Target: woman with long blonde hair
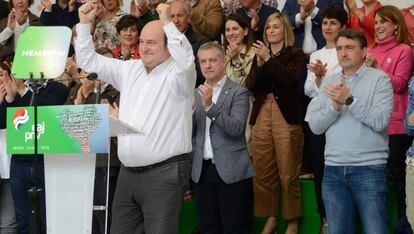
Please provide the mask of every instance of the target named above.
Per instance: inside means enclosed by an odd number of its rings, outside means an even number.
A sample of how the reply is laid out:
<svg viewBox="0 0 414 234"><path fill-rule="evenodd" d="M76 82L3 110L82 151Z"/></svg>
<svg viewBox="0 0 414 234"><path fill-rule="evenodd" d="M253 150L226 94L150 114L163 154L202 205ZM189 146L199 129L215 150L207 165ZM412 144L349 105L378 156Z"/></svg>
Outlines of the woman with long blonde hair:
<svg viewBox="0 0 414 234"><path fill-rule="evenodd" d="M279 193L281 189L282 207L282 217L288 221L286 233L298 233L298 218L302 216L299 177L301 169L303 141L302 123L304 118L304 113L301 94L297 93L296 88L297 82L305 67L305 56L302 50L294 47L294 35L288 19L284 14L274 13L268 17L265 25L264 36L264 42L259 41L252 45L257 57L257 63L256 76L249 77L247 84L255 99L250 122L253 126L252 135L252 153L256 174L254 178L254 188L255 198L254 210L256 216L268 218L262 233L272 233L276 227L276 217L278 213Z"/></svg>

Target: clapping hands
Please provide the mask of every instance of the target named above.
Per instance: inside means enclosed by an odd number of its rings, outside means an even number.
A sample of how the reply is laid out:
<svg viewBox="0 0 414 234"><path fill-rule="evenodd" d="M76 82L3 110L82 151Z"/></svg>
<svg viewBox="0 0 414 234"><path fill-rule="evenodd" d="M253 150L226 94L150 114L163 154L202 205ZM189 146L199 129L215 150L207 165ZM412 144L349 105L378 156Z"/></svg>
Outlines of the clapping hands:
<svg viewBox="0 0 414 234"><path fill-rule="evenodd" d="M271 58L270 51L268 47L262 42L261 41L257 41L257 42L252 44L252 48L255 53L256 53L257 57L257 65L260 67L267 61Z"/></svg>

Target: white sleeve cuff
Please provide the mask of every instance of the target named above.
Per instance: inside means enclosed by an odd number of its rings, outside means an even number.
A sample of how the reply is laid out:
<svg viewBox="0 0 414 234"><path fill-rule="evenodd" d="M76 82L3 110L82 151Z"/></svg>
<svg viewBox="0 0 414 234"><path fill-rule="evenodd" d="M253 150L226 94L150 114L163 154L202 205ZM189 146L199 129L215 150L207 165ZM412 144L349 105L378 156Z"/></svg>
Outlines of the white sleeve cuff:
<svg viewBox="0 0 414 234"><path fill-rule="evenodd" d="M319 89L317 85L316 86L315 78L313 77L307 80L306 80L304 88L305 95L309 97L310 98L312 98L318 95L319 91Z"/></svg>
<svg viewBox="0 0 414 234"><path fill-rule="evenodd" d="M211 109L211 108L214 103L212 102L208 107L204 109L206 113L207 112Z"/></svg>
<svg viewBox="0 0 414 234"><path fill-rule="evenodd" d="M180 32L172 21L169 22L169 23L163 26L164 30L164 32L165 32L167 36L173 34L181 34L181 32Z"/></svg>
<svg viewBox="0 0 414 234"><path fill-rule="evenodd" d="M13 34L13 30L8 27L7 26L4 30L5 33L9 34Z"/></svg>
<svg viewBox="0 0 414 234"><path fill-rule="evenodd" d="M332 105L332 103L330 103L330 108L331 112L338 113L340 113L340 111L338 111L335 109L334 108Z"/></svg>
<svg viewBox="0 0 414 234"><path fill-rule="evenodd" d="M302 20L299 13L297 15L296 13L295 19L295 23L296 27L298 27L305 22L303 21Z"/></svg>
<svg viewBox="0 0 414 234"><path fill-rule="evenodd" d="M315 7L310 15L313 20L317 15L319 12L319 8L315 6Z"/></svg>
<svg viewBox="0 0 414 234"><path fill-rule="evenodd" d="M29 25L29 20L27 20L24 24L20 25L17 21L15 27L15 31L19 32L23 32Z"/></svg>
<svg viewBox="0 0 414 234"><path fill-rule="evenodd" d="M14 33L13 30L8 27L6 27L0 34L0 43L5 44L5 43L13 34Z"/></svg>
<svg viewBox="0 0 414 234"><path fill-rule="evenodd" d="M26 87L22 94L19 96L23 97L28 91L30 89Z"/></svg>

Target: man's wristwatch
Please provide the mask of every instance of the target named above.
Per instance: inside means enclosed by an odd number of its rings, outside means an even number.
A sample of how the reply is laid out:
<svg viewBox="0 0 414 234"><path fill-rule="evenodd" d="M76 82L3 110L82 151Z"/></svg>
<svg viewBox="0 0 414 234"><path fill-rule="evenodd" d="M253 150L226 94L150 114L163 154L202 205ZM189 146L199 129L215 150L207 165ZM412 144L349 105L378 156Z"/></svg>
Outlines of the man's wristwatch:
<svg viewBox="0 0 414 234"><path fill-rule="evenodd" d="M346 98L345 103L346 106L348 106L352 104L354 100L354 98L351 94L350 96Z"/></svg>

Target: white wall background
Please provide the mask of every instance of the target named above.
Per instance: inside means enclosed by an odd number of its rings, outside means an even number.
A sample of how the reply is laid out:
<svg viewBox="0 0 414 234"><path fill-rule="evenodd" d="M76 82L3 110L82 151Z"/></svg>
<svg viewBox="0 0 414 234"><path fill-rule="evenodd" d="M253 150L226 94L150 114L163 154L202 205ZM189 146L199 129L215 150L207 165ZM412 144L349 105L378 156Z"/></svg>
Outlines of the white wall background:
<svg viewBox="0 0 414 234"><path fill-rule="evenodd" d="M400 8L402 8L410 6L414 4L414 0L378 0L384 5L394 5ZM40 4L40 0L34 0L34 2L30 8L31 12L39 16L40 14L40 9L42 9ZM129 12L129 6L130 0L122 0L124 1L124 5L122 8L125 12ZM282 9L284 5L286 0L277 0L278 2L279 7L277 7L281 10ZM360 6L362 5L360 0L357 0L357 5ZM51 1L54 2L54 0Z"/></svg>

